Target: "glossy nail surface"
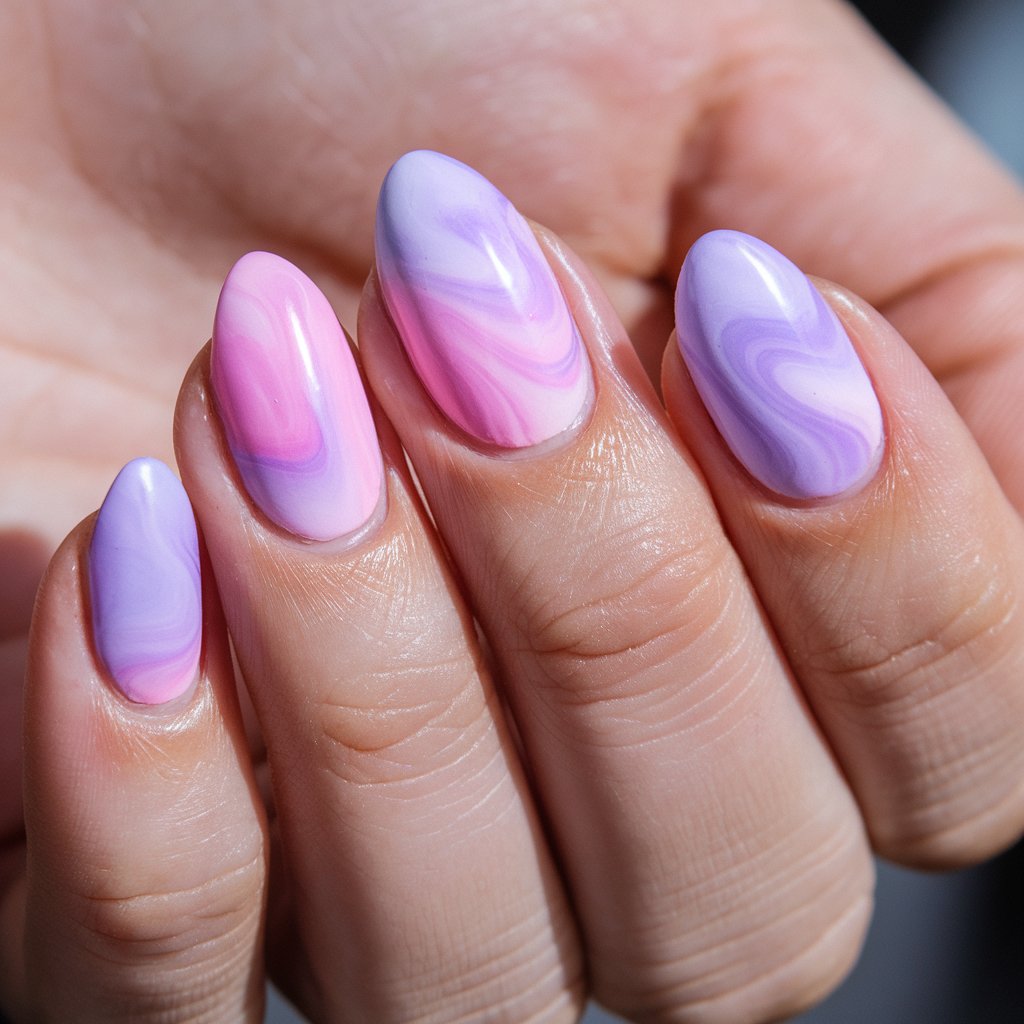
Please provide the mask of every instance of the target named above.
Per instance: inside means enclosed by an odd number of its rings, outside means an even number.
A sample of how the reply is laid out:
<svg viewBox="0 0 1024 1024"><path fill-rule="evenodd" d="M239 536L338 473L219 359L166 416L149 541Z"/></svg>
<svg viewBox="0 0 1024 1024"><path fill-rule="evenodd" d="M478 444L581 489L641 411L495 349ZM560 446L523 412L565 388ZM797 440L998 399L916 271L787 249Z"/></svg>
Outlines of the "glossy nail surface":
<svg viewBox="0 0 1024 1024"><path fill-rule="evenodd" d="M241 258L225 280L216 312L211 360L211 376L215 400L234 461L251 497L272 521L299 537L324 541L347 534L365 524L378 505L383 481L382 460L370 409L351 351L331 306L310 279L289 262L270 253L252 252Z"/></svg>
<svg viewBox="0 0 1024 1024"><path fill-rule="evenodd" d="M590 367L580 337L555 279L528 224L502 193L476 172L454 159L427 150L405 154L391 169L383 185L377 213L376 245L378 274L385 303L418 376L442 412L467 433L484 442L507 448L524 448L552 438L578 422L591 393Z"/></svg>
<svg viewBox="0 0 1024 1024"><path fill-rule="evenodd" d="M791 499L834 497L866 481L877 467L884 439L881 411L873 386L838 318L802 271L763 241L735 231L714 231L697 240L685 260L675 296L678 344L698 392L725 441L748 471L768 488Z"/></svg>
<svg viewBox="0 0 1024 1024"><path fill-rule="evenodd" d="M188 496L171 470L159 460L144 458L130 461L116 477L99 511L89 550L89 584L95 642L99 655L116 684L129 699L144 704L160 704L186 692L196 675L201 645L201 591L197 530Z"/></svg>

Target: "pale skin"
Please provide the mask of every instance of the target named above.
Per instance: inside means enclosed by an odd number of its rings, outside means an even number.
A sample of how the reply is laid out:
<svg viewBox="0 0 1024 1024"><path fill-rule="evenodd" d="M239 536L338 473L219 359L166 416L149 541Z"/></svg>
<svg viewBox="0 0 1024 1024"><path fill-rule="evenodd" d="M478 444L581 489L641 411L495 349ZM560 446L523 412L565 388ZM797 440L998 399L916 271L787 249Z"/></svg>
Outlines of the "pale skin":
<svg viewBox="0 0 1024 1024"><path fill-rule="evenodd" d="M937 868L979 862L1011 844L1024 829L1024 526L1024 344L1024 199L1020 190L843 7L821 0L490 5L126 4L8 2L0 12L0 158L3 553L13 564L2 591L5 722L0 1002L15 1020L259 1021L265 968L314 1022L574 1021L588 994L640 1022L758 1022L788 1016L826 996L855 960L871 911L871 849L904 864ZM589 422L555 447L509 460L484 457L450 428L416 382L369 280L375 190L393 158L422 145L450 152L488 175L532 219L577 319L599 391ZM689 242L714 227L736 227L769 240L819 281L873 375L889 442L878 475L857 495L798 509L757 487L727 452L696 398L671 338L671 287ZM205 350L217 290L233 260L256 246L283 253L315 277L358 342L388 465L388 519L360 544L304 545L267 524L239 487L208 397ZM129 457L175 457L208 549L204 672L191 695L145 710L120 698L94 660L81 579L92 519L75 528L51 562L28 639L32 595L45 559ZM265 743L252 754L234 692L225 620ZM25 836L17 778L17 714L27 650ZM432 521L407 477L401 446L415 464Z"/></svg>

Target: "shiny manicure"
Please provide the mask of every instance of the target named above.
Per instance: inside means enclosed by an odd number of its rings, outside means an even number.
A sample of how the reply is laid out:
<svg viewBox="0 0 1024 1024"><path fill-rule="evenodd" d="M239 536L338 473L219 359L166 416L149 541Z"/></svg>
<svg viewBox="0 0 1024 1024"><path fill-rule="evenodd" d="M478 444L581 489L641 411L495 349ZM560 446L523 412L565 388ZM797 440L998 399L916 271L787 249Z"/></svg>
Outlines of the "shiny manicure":
<svg viewBox="0 0 1024 1024"><path fill-rule="evenodd" d="M349 345L328 300L304 273L284 259L266 252L252 252L241 258L227 276L216 311L211 359L211 377L215 400L231 452L248 493L270 520L296 536L322 542L350 533L366 523L378 505L383 484L382 460L371 413Z"/></svg>
<svg viewBox="0 0 1024 1024"><path fill-rule="evenodd" d="M116 684L131 701L158 705L187 691L196 676L201 644L201 592L197 531L190 503L179 481L168 467L156 459L142 458L128 463L117 476L100 509L93 532L89 554L89 580L94 636L98 654Z"/></svg>
<svg viewBox="0 0 1024 1024"><path fill-rule="evenodd" d="M550 439L578 422L592 393L590 369L584 347L556 281L528 224L504 195L479 174L455 159L429 151L414 151L400 158L385 178L378 206L376 236L377 269L384 301L417 374L439 408L463 431L484 443L506 448L523 448Z"/></svg>
<svg viewBox="0 0 1024 1024"><path fill-rule="evenodd" d="M824 498L842 494L867 481L877 467L885 439L881 411L871 382L838 318L806 276L793 264L763 241L736 231L714 231L697 240L685 259L676 291L677 341L697 390L723 438L750 474L775 493L794 499Z"/></svg>

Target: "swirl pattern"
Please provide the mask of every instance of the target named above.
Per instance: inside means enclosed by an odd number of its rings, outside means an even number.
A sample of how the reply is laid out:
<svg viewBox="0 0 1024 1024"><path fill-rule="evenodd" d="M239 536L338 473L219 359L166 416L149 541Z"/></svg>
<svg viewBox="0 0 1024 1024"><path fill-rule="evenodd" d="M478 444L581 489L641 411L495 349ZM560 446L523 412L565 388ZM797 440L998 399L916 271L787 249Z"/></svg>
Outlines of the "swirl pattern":
<svg viewBox="0 0 1024 1024"><path fill-rule="evenodd" d="M369 406L349 345L329 303L312 281L289 262L270 253L252 252L241 258L226 278L216 312L211 360L211 377L215 399L232 455L248 492L269 519L292 533L311 540L330 540L363 526L377 507L383 483L382 459Z"/></svg>
<svg viewBox="0 0 1024 1024"><path fill-rule="evenodd" d="M162 703L187 691L196 675L201 645L201 590L197 532L190 503L179 481L167 466L155 459L143 458L128 463L116 477L99 511L90 545L89 564L90 598L95 642L99 655L116 684L130 700L148 704Z"/></svg>
<svg viewBox="0 0 1024 1024"><path fill-rule="evenodd" d="M697 241L686 258L675 297L679 346L700 396L723 438L750 473L771 490L796 500L838 496L864 480L877 468L884 440L881 409L869 378L839 320L805 275L781 254L759 240L735 231L713 231Z"/></svg>
<svg viewBox="0 0 1024 1024"><path fill-rule="evenodd" d="M556 281L528 224L505 197L479 174L454 159L426 150L406 154L393 166L384 183L378 208L376 242L378 272L384 301L415 370L436 404L454 423L476 439L506 448L526 447L554 437L578 421L591 394L591 378L585 350Z"/></svg>

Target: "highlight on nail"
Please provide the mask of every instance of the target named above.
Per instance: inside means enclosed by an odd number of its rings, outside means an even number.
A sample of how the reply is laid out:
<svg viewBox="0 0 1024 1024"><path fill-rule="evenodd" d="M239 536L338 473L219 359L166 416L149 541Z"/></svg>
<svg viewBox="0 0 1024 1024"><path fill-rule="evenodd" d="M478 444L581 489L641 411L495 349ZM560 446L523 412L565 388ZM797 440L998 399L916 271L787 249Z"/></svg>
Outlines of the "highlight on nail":
<svg viewBox="0 0 1024 1024"><path fill-rule="evenodd" d="M283 258L263 251L243 255L227 276L216 311L211 356L211 381L216 405L235 464L250 497L271 521L293 534L309 540L326 541L348 534L365 525L379 505L384 480L382 458L370 408L353 355L338 321L325 296L305 274Z"/></svg>
<svg viewBox="0 0 1024 1024"><path fill-rule="evenodd" d="M128 463L116 477L97 515L89 550L89 591L94 639L98 655L117 687L131 700L143 704L160 704L183 694L192 684L198 669L202 631L201 588L197 531L189 499L174 473L158 459L140 458Z"/></svg>
<svg viewBox="0 0 1024 1024"><path fill-rule="evenodd" d="M592 376L586 352L558 284L527 222L500 191L474 170L452 158L429 151L415 151L402 156L388 172L379 198L376 233L377 268L383 300L416 373L440 410L467 434L486 444L512 449L531 446L554 437L579 422L592 393Z"/></svg>
<svg viewBox="0 0 1024 1024"><path fill-rule="evenodd" d="M872 383L840 321L810 281L797 267L766 243L737 231L714 231L697 240L685 259L676 291L677 341L696 388L725 442L753 477L778 494L797 500L840 496L866 482L877 468L884 443L883 417Z"/></svg>

